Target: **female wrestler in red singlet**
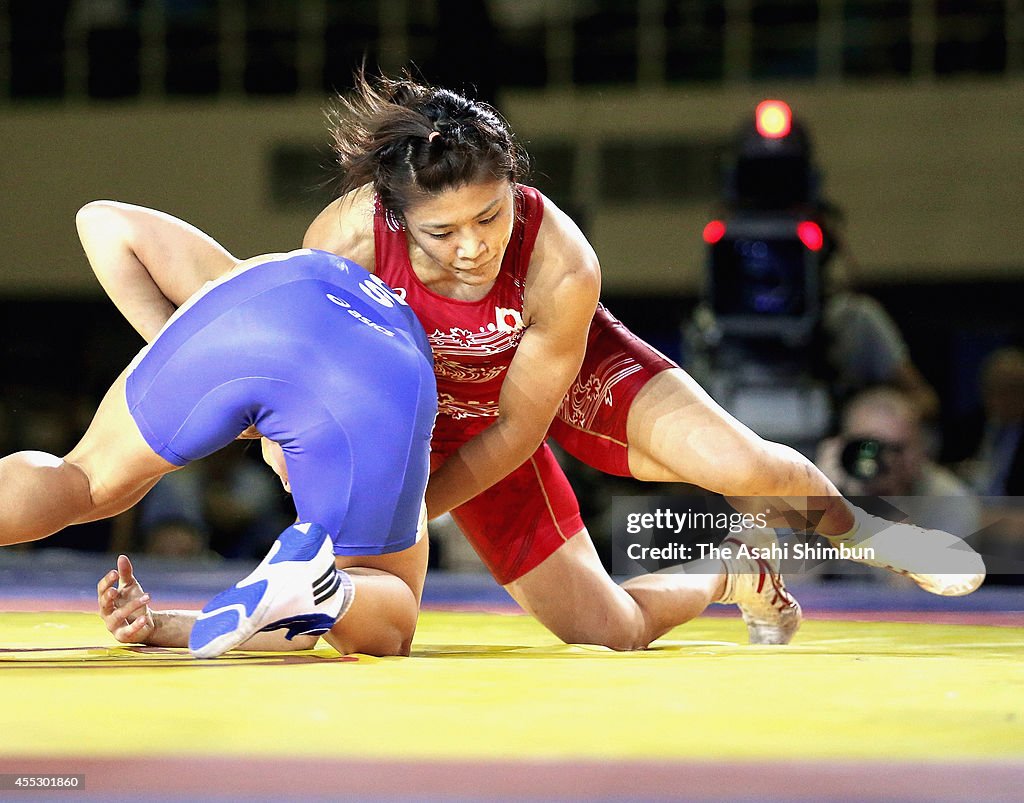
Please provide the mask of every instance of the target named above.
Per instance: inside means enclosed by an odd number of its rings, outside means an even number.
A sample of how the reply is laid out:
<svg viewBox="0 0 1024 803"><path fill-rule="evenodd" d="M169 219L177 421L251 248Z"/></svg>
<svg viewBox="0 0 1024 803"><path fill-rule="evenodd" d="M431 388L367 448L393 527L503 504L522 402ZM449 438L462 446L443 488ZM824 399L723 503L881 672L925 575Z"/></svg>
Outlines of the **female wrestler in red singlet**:
<svg viewBox="0 0 1024 803"><path fill-rule="evenodd" d="M959 574L931 574L919 555L953 546L946 534L882 522L850 506L821 472L794 450L762 439L727 414L683 371L627 331L598 305L600 273L596 254L573 221L536 190L522 185L524 159L503 120L490 108L449 91L402 80L371 82L359 77L355 94L343 103L332 134L342 173L341 197L324 209L307 230L303 246L336 252L376 272L412 307L429 335L440 397L426 505L432 518L450 511L496 577L522 606L565 641L603 644L620 649L640 648L717 601L740 604L754 641L788 642L799 623L799 607L783 589L775 568L762 562L703 573L645 575L618 586L606 574L582 522L573 492L544 441L550 435L577 457L602 470L646 480L691 483L731 497L813 497L825 499L818 532L844 541L869 537L881 564L910 576L930 592L966 594L982 581L985 567L967 550ZM163 293L156 303L177 304L212 275L198 262L185 275L177 265L165 276L157 253L148 268ZM150 299L140 298L135 311L123 310L141 332L156 308Z"/></svg>
<svg viewBox="0 0 1024 803"><path fill-rule="evenodd" d="M427 504L431 517L450 511L495 576L519 602L564 640L641 647L720 598L726 583L722 576L645 576L616 587L602 569L568 483L544 441L549 435L579 459L604 471L648 480L692 483L730 496L826 497L820 533L846 535L856 526L854 511L825 477L795 450L763 440L725 413L684 371L631 334L598 304L600 276L596 255L576 224L536 190L517 183L522 165L519 150L503 121L489 108L451 92L404 81L384 81L375 87L362 80L333 131L345 194L322 212L307 232L304 245L334 251L369 267L406 299L424 326L434 352L440 402ZM930 590L946 593L970 591L981 577L948 581L918 572L913 578Z"/></svg>

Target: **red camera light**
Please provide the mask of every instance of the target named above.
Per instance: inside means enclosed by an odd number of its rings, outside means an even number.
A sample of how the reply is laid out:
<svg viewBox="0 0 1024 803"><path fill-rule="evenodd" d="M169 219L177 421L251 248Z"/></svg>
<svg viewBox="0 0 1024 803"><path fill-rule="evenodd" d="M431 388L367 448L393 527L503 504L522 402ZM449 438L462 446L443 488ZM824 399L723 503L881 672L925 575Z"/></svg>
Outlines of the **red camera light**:
<svg viewBox="0 0 1024 803"><path fill-rule="evenodd" d="M788 104L779 100L763 100L756 108L755 114L756 128L761 136L768 139L780 139L786 137L792 129L792 112Z"/></svg>
<svg viewBox="0 0 1024 803"><path fill-rule="evenodd" d="M726 232L726 225L720 220L713 220L704 227L703 234L703 238L706 243L710 245L714 245L722 239Z"/></svg>
<svg viewBox="0 0 1024 803"><path fill-rule="evenodd" d="M810 250L817 252L823 247L824 241L824 237L821 227L816 223L812 221L802 221L797 226L797 234L802 243Z"/></svg>

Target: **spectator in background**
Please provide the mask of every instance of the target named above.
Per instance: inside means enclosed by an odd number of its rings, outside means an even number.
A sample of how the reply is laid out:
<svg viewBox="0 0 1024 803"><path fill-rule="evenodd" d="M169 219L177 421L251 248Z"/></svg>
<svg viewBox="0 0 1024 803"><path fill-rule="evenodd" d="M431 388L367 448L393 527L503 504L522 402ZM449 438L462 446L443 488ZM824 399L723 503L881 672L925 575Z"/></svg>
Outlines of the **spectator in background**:
<svg viewBox="0 0 1024 803"><path fill-rule="evenodd" d="M980 442L969 470L970 479L977 491L984 496L1024 496L1024 403L1024 350L1012 346L995 350L984 362L981 372L981 389L985 420Z"/></svg>
<svg viewBox="0 0 1024 803"><path fill-rule="evenodd" d="M917 408L923 420L932 421L938 417L939 405L936 393L911 360L908 348L897 326L879 302L863 293L842 288L829 296L825 304L823 325L828 337L828 358L836 373L834 388L837 398L848 398L859 391L883 383L898 388Z"/></svg>
<svg viewBox="0 0 1024 803"><path fill-rule="evenodd" d="M821 442L815 463L837 486L844 495L887 497L913 524L930 529L941 529L965 538L980 528L980 504L970 487L950 471L933 462L928 456L920 406L902 390L886 386L878 386L858 393L847 404L842 413L839 435Z"/></svg>
<svg viewBox="0 0 1024 803"><path fill-rule="evenodd" d="M1024 586L1024 506L1019 498L1024 495L1024 349L1013 347L996 349L983 363L981 373L981 387L984 421L974 458L965 464L965 474L977 491L984 497L983 524L985 528L981 544L987 561L995 570L991 577L994 583Z"/></svg>
<svg viewBox="0 0 1024 803"><path fill-rule="evenodd" d="M202 560L214 560L218 557L208 547L208 535L192 521L184 518L169 517L160 519L153 525L143 529L144 539L142 547L147 554L165 558L186 559L191 561Z"/></svg>
<svg viewBox="0 0 1024 803"><path fill-rule="evenodd" d="M822 202L821 222L826 233L826 252L822 258L826 284L822 326L827 339L826 353L829 365L834 372L833 397L845 402L862 390L879 385L889 385L902 391L917 407L924 422L936 422L939 412L938 395L913 362L906 342L896 323L877 300L855 288L855 276L859 272L857 261L850 248L845 229L845 216L833 202Z"/></svg>

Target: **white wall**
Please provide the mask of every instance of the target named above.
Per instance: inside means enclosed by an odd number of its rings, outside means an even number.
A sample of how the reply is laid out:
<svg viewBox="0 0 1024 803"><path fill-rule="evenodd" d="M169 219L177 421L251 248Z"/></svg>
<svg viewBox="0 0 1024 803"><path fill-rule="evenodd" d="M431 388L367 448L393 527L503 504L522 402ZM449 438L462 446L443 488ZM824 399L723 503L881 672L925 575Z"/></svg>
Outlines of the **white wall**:
<svg viewBox="0 0 1024 803"><path fill-rule="evenodd" d="M568 139L592 144L606 137L726 137L761 98L784 97L811 127L829 194L846 209L852 248L868 281L1024 276L1021 235L1024 222L1024 82L913 84L834 87L768 86L747 90L678 89L644 93L625 91L509 94L502 108L523 140ZM7 294L92 294L98 292L78 247L73 220L76 209L88 200L106 197L156 206L196 222L240 256L299 245L309 213L274 210L269 199L269 150L279 140L315 145L326 138L318 99L279 101L11 106L0 109L0 292ZM590 230L605 269L607 290L692 290L700 280L703 250L699 237L709 209L640 205L627 208L594 207ZM586 174L579 183L582 201L593 199Z"/></svg>
<svg viewBox="0 0 1024 803"><path fill-rule="evenodd" d="M987 275L1024 277L1024 83L1000 81L913 86L908 84L834 87L769 86L737 91L686 89L645 96L635 93L607 92L571 97L515 97L504 105L521 132L571 131L583 139L612 135L659 138L674 132L691 137L728 134L765 97L785 98L811 129L827 194L846 210L851 250L862 267L859 275L868 281L935 280ZM709 217L706 207L599 209L593 227L593 240L609 276L609 286L663 287L675 280L688 287L699 280L703 253L699 233Z"/></svg>
<svg viewBox="0 0 1024 803"><path fill-rule="evenodd" d="M0 151L2 155L0 237L0 286L6 292L59 293L99 293L79 247L74 225L75 210L90 199L111 198L160 208L184 218L206 230L240 256L299 246L307 222L307 213L284 214L270 207L267 158L269 146L281 139L314 144L325 138L322 119L316 102L258 103L218 103L179 105L7 108L0 119Z"/></svg>

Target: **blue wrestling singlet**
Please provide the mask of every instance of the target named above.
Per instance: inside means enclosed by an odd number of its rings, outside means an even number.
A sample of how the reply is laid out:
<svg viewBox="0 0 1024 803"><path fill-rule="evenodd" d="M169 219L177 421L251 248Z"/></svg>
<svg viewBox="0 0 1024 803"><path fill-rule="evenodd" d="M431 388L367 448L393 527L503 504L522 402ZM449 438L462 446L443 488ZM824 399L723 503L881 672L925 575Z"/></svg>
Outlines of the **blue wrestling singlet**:
<svg viewBox="0 0 1024 803"><path fill-rule="evenodd" d="M335 555L371 555L399 551L414 544L429 467L429 445L437 404L431 352L425 335L413 312L378 279L354 263L331 254L307 249L284 254L227 276L203 288L175 313L154 341L138 355L128 374L126 396L129 409L149 447L168 461L180 466L223 448L251 425L283 448L298 518L320 524L333 535Z"/></svg>

